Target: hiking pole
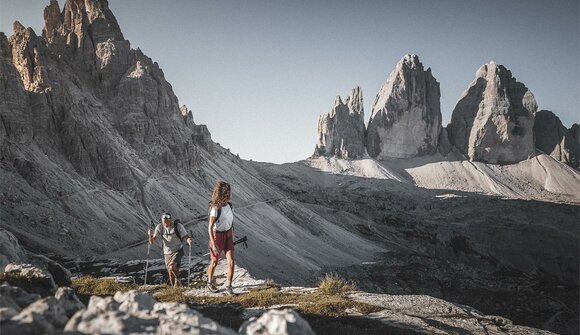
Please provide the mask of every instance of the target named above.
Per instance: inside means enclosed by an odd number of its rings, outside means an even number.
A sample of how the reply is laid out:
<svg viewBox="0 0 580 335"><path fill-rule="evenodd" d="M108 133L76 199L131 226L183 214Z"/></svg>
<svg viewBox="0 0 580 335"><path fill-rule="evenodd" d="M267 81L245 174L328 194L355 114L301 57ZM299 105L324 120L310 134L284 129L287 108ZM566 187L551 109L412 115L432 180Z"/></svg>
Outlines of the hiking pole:
<svg viewBox="0 0 580 335"><path fill-rule="evenodd" d="M147 284L148 264L149 260L150 247L151 247L150 239L151 221L148 226L148 230L147 233L148 237L147 244L148 242L147 255L145 271L144 285L148 285Z"/></svg>
<svg viewBox="0 0 580 335"><path fill-rule="evenodd" d="M191 242L189 245L189 259L188 272L187 287L190 288L190 282L191 264L191 251L192 247L191 246ZM192 232L190 229L190 233L189 237L192 243Z"/></svg>

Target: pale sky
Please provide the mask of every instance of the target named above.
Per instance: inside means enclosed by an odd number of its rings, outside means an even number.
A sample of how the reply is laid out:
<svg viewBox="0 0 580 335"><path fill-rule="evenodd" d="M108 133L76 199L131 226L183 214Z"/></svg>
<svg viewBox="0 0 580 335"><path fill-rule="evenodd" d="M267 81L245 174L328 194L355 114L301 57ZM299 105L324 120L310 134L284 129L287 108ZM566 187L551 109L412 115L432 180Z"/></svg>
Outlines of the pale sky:
<svg viewBox="0 0 580 335"><path fill-rule="evenodd" d="M426 68L431 66L434 76L441 84L441 108L444 126L449 122L453 108L462 92L474 78L476 70L483 64L493 60L505 66L534 93L540 109L553 110L567 127L580 121L580 10L578 0L558 1L481 1L469 0L447 1L219 1L109 0L109 4L132 48L138 47L160 65L180 101L193 111L195 123L207 124L214 140L246 159L279 163L301 160L311 155L314 149L318 116L332 109L336 95L344 96L355 86L362 86L365 111L367 120L376 94L398 61L407 53L417 53ZM31 27L40 35L43 24L43 10L50 0L0 0L0 30L10 36L14 19ZM65 0L59 0L61 10Z"/></svg>

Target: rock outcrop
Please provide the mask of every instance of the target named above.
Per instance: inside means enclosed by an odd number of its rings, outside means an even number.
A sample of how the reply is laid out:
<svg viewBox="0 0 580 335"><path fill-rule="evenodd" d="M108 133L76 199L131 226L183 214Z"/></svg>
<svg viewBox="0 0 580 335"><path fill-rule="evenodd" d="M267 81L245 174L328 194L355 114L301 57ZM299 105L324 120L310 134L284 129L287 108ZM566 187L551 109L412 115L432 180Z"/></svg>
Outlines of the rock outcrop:
<svg viewBox="0 0 580 335"><path fill-rule="evenodd" d="M232 335L236 332L219 325L210 319L203 316L198 312L189 308L186 304L172 303L157 303L149 294L134 291L123 293L117 292L114 297L103 298L95 296L91 297L87 308L76 313L68 322L64 328L65 332L73 332L77 334L107 334L111 333L172 334L225 334Z"/></svg>
<svg viewBox="0 0 580 335"><path fill-rule="evenodd" d="M579 150L577 142L567 128L565 128L559 118L552 111L542 110L536 113L534 127L535 147L545 153L557 160L576 168L578 167Z"/></svg>
<svg viewBox="0 0 580 335"><path fill-rule="evenodd" d="M10 274L15 277L21 278L28 283L28 288L30 292L39 294L43 296L51 295L55 293L58 287L55 282L51 274L46 270L26 263L18 264L10 263L5 268L5 274Z"/></svg>
<svg viewBox="0 0 580 335"><path fill-rule="evenodd" d="M365 152L365 136L364 113L362 93L361 87L357 87L353 88L349 96L343 101L341 97L337 96L333 109L329 112L320 116L318 123L318 133L316 146L314 156L334 156L342 158L359 158L364 156Z"/></svg>
<svg viewBox="0 0 580 335"><path fill-rule="evenodd" d="M508 69L492 61L480 67L476 74L476 78L463 93L453 111L451 122L448 128L451 143L471 160L492 163L514 163L526 159L534 153L533 128L537 106L533 93L522 83L517 81Z"/></svg>
<svg viewBox="0 0 580 335"><path fill-rule="evenodd" d="M4 272L7 264L14 263L18 263L22 262L26 260L26 255L24 249L20 245L17 238L13 234L2 228L0 228L0 272Z"/></svg>
<svg viewBox="0 0 580 335"><path fill-rule="evenodd" d="M308 323L297 313L291 309L287 308L282 310L270 310L264 313L258 318L254 317L244 323L240 329L240 334L249 335L269 334L286 335L313 335L315 334Z"/></svg>
<svg viewBox="0 0 580 335"><path fill-rule="evenodd" d="M370 156L378 159L391 158L405 158L430 154L434 153L437 149L442 117L440 109L440 93L439 84L432 74L430 68L425 70L417 55L406 54L392 72L376 97L373 106L367 129L367 151Z"/></svg>
<svg viewBox="0 0 580 335"><path fill-rule="evenodd" d="M487 315L467 306L452 303L426 295L395 295L360 293L355 293L350 296L358 301L384 307L383 310L369 315L372 319L380 321L393 327L392 333L419 334L446 334L450 333L483 334L555 334L551 332L513 324L511 320L499 316Z"/></svg>

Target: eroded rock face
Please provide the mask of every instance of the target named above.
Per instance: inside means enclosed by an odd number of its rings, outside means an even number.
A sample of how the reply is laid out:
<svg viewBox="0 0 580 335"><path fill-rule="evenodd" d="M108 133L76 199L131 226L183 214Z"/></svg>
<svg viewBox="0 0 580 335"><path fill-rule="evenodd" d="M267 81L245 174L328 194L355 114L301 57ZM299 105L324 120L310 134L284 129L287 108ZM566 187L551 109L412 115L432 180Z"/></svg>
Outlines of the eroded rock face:
<svg viewBox="0 0 580 335"><path fill-rule="evenodd" d="M555 159L576 168L578 167L578 148L577 143L570 132L563 125L560 120L552 111L542 110L536 113L534 126L535 144L536 148L549 155Z"/></svg>
<svg viewBox="0 0 580 335"><path fill-rule="evenodd" d="M425 295L395 295L360 293L350 295L354 300L378 306L385 307L382 311L370 314L371 319L378 320L393 327L393 333L404 332L414 334L446 334L451 330L474 334L555 334L551 332L513 324L511 320L499 316L487 315L467 306L452 303Z"/></svg>
<svg viewBox="0 0 580 335"><path fill-rule="evenodd" d="M371 115L367 129L367 150L370 156L379 159L390 158L405 158L435 153L437 148L439 133L441 127L440 94L439 84L432 74L430 69L424 70L423 65L419 60L418 56L409 54L404 56L391 73L374 101Z"/></svg>
<svg viewBox="0 0 580 335"><path fill-rule="evenodd" d="M454 109L448 130L452 144L469 157L470 160L491 163L514 163L526 159L534 153L533 128L537 105L534 96L528 88L513 77L511 71L493 61L480 67L476 74L476 78L463 93Z"/></svg>
<svg viewBox="0 0 580 335"><path fill-rule="evenodd" d="M167 168L177 171L190 171L201 163L201 150L212 150L213 144L207 128L195 125L192 118L186 123L181 114L177 98L159 66L139 50L131 49L129 41L125 40L106 0L67 0L61 13L58 2L52 1L45 11L45 26L42 38L37 36L32 29L15 22L13 35L8 39L2 34L0 38L0 69L2 73L0 95L5 98L0 106L3 126L0 131L0 139L7 137L18 142L25 142L38 147L60 166L70 163L82 177L101 180L115 189L126 190L135 187L141 174L151 173L151 168ZM26 157L24 169L30 179L39 179L33 172L37 164L33 158ZM12 161L20 155L7 146L2 155Z"/></svg>
<svg viewBox="0 0 580 335"><path fill-rule="evenodd" d="M17 238L13 234L2 228L0 228L0 272L4 272L5 266L11 263L18 263L22 262L26 260L26 256L25 252L19 244Z"/></svg>
<svg viewBox="0 0 580 335"><path fill-rule="evenodd" d="M365 137L364 114L362 95L362 91L360 87L355 87L351 92L344 102L340 96L337 97L332 111L321 116L318 122L318 138L315 150L314 156L334 156L342 158L361 158L365 153Z"/></svg>

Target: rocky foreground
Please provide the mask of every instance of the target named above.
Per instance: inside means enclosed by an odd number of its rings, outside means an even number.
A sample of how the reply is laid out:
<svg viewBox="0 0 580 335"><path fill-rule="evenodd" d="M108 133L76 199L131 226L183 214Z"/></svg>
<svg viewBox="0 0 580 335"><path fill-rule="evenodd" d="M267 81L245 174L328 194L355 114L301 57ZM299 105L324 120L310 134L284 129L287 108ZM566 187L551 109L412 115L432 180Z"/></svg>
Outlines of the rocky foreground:
<svg viewBox="0 0 580 335"><path fill-rule="evenodd" d="M143 287L125 292L118 291L111 296L91 296L85 305L71 287L59 287L54 294L41 294L28 292L21 288L5 282L0 287L0 326L6 334L223 334L237 334L230 327L241 322L238 334L312 334L316 333L349 334L358 334L362 332L369 334L446 334L455 333L486 334L552 334L551 332L515 325L510 320L497 316L486 315L470 307L451 303L425 295L395 295L348 292L343 295L345 299L374 307L375 312L370 313L354 308L346 308L336 317L321 315L302 315L293 309L293 304L282 304L252 308L241 308L231 304L218 304L196 305L192 309L192 303L158 302L155 297L143 291L152 287ZM12 266L12 271L3 273L5 279L7 274L21 273L36 279L48 280L50 275L36 267L34 276L25 270L26 266ZM283 288L279 291L294 295L312 296L312 304L316 304L316 289L294 288ZM182 292L184 299L193 295L199 300L199 289ZM207 313L218 319L226 319L227 327L203 315ZM249 293L248 288L236 287L238 297ZM313 326L305 319L315 321Z"/></svg>
<svg viewBox="0 0 580 335"><path fill-rule="evenodd" d="M70 271L51 259L30 254L22 249L13 235L3 229L0 233L2 253L0 279L0 328L7 334L236 334L235 329L241 334L361 334L425 334L471 333L475 334L551 334L551 332L515 325L507 318L487 315L467 306L452 303L426 295L401 295L375 294L358 291L350 284L332 277L327 277L318 288L284 287L268 281L254 279L242 268L238 268L235 280L235 296L227 297L220 293L209 293L203 287L205 266L194 268L188 288L170 288L162 284L137 286L134 282L143 271L143 262L136 262L139 270L132 272L125 266L128 277L110 277L98 279L90 277L72 278ZM114 264L95 263L91 271L97 275L116 270ZM221 263L216 273L218 287L224 284L225 264ZM159 262L152 261L151 274L160 274ZM152 276L153 283L161 276Z"/></svg>

